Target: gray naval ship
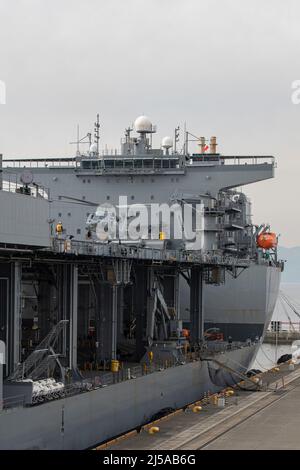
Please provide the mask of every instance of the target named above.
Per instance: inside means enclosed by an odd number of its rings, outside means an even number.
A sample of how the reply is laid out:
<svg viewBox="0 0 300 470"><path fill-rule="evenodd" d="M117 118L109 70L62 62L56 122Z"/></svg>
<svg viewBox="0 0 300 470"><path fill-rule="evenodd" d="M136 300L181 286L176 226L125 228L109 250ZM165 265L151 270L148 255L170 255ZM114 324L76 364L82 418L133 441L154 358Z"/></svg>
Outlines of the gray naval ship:
<svg viewBox="0 0 300 470"><path fill-rule="evenodd" d="M183 148L179 150L179 127L174 130L174 138L164 137L160 148L152 148L152 136L157 130L146 116L141 116L126 131L121 143L121 151L99 152L99 117L95 124L93 143L90 132L84 139L77 139L77 152L74 158L0 159L0 449L85 449L142 425L157 415L186 405L209 393L213 393L242 380L254 360L272 316L278 293L283 263L277 259L277 239L268 226L252 224L250 200L237 188L274 177L275 162L273 156L224 156L217 152L217 140L213 136L207 146L205 138L195 136L185 130ZM135 217L124 215L127 223L137 218L142 208L162 205L190 206L195 237L175 237L159 216L157 224L138 225L139 237L120 236L120 210L126 196L126 208L135 208ZM199 152L189 153L189 142L196 139ZM113 215L118 229L113 233L107 230ZM170 225L174 229L177 215L171 214ZM80 144L88 142L88 152L81 151Z"/></svg>

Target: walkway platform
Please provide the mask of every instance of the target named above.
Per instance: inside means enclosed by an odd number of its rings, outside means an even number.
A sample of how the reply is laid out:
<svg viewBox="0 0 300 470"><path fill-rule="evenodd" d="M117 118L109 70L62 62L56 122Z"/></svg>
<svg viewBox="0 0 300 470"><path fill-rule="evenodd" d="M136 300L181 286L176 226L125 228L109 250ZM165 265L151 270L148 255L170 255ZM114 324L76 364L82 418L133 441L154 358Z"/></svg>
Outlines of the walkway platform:
<svg viewBox="0 0 300 470"><path fill-rule="evenodd" d="M295 369L291 372L289 364L282 364L281 366L265 373L260 376L261 383L258 391L257 384L246 382L234 387L234 395L226 398L225 408L218 407L211 398L207 398L143 427L140 432L134 431L106 444L99 446L96 450L158 450L241 449L300 449L299 429L300 421L300 365L294 365ZM154 426L159 427L159 432L150 435L149 429ZM195 412L196 405L201 405L202 411Z"/></svg>

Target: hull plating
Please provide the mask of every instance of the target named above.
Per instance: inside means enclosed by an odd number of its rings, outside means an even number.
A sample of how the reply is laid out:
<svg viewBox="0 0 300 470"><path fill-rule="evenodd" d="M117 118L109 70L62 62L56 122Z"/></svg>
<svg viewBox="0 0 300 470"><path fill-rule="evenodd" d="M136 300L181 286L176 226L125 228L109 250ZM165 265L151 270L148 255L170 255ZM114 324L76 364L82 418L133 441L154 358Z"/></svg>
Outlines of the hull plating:
<svg viewBox="0 0 300 470"><path fill-rule="evenodd" d="M238 378L208 361L198 361L168 369L124 382L64 399L33 407L8 410L0 413L0 449L84 449L138 426L150 419L152 415L161 409L167 407L179 408L200 398L208 389L212 392L217 391L235 382ZM228 366L243 373L255 357L259 344L230 351L225 354L218 355L218 359Z"/></svg>

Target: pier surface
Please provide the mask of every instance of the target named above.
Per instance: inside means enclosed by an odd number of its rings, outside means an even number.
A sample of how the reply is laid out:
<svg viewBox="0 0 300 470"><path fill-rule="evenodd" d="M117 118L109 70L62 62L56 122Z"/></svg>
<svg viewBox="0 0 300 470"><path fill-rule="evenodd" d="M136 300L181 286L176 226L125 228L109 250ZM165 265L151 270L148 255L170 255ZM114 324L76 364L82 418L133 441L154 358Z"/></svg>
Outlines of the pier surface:
<svg viewBox="0 0 300 470"><path fill-rule="evenodd" d="M300 365L296 365L293 372L287 364L282 364L279 369L269 371L261 375L262 382L259 389L248 381L241 386L235 387L233 396L226 398L225 408L220 408L208 399L201 403L202 410L195 413L195 405L199 405L199 402L145 426L138 432L134 431L108 443L97 447L97 450L165 450L254 449L300 449L299 431L300 419ZM159 427L159 432L152 434L148 433L151 426Z"/></svg>

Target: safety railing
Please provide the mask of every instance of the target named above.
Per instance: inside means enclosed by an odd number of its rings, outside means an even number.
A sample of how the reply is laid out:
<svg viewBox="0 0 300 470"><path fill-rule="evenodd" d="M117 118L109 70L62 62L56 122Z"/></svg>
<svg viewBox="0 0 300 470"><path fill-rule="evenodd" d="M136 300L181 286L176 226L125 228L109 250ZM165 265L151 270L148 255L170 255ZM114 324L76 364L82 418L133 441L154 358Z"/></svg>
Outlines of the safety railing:
<svg viewBox="0 0 300 470"><path fill-rule="evenodd" d="M220 159L225 163L223 164L232 165L250 165L265 164L269 164L273 165L275 164L275 160L274 156L264 156L255 155L251 156L221 156Z"/></svg>
<svg viewBox="0 0 300 470"><path fill-rule="evenodd" d="M240 342L234 342L230 343L224 342L209 342L212 344L205 345L194 351L188 351L179 359L174 358L159 362L148 364L144 363L132 365L121 363L121 368L116 372L105 371L100 371L92 377L89 377L66 385L57 398L50 397L45 396L44 399L33 403L33 406L38 406L50 400L57 400L89 392L120 383L140 378L150 374L161 372L171 368L183 366L186 364L202 360L203 356L212 358L216 355L227 350L241 349L252 344L250 341L244 343ZM10 408L25 407L25 397L21 395L18 396L8 398L3 401L3 411Z"/></svg>
<svg viewBox="0 0 300 470"><path fill-rule="evenodd" d="M3 168L19 168L21 169L25 167L28 168L43 168L52 167L63 168L68 167L72 168L77 166L77 160L74 156L70 158L38 158L32 159L34 158L12 159L3 159L2 164Z"/></svg>
<svg viewBox="0 0 300 470"><path fill-rule="evenodd" d="M210 164L210 163L214 164L237 165L259 165L268 164L275 165L275 158L272 156L261 156L257 155L257 156L253 155L245 156L225 156L218 154L193 154L191 157L193 163Z"/></svg>
<svg viewBox="0 0 300 470"><path fill-rule="evenodd" d="M92 241L62 240L64 239L54 238L52 248L55 252L63 254L70 254L79 255L122 258L146 260L150 260L160 262L178 262L182 263L215 265L232 266L240 266L247 267L251 261L247 258L239 258L232 256L221 255L214 252L213 253L201 251L189 252L177 250L161 249L139 246L127 246L124 244L111 243L107 244L99 243Z"/></svg>
<svg viewBox="0 0 300 470"><path fill-rule="evenodd" d="M2 180L2 185L1 190L8 192L13 193L21 194L38 198L50 199L50 190L41 185L33 183L28 185L20 184L19 175L11 173L9 173L4 176L5 179Z"/></svg>
<svg viewBox="0 0 300 470"><path fill-rule="evenodd" d="M269 326L267 331L274 334L279 333L292 333L296 332L300 333L300 322L284 321L279 321L277 322L271 322ZM274 323L276 323L276 325L274 328ZM277 325L277 330L276 328Z"/></svg>

